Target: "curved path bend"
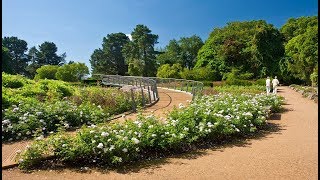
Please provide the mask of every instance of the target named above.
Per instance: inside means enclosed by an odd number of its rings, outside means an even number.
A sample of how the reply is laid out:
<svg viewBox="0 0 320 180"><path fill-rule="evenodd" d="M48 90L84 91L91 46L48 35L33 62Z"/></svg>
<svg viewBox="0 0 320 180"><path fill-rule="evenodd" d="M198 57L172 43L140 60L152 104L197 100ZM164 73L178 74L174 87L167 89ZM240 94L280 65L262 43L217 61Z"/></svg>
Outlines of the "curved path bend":
<svg viewBox="0 0 320 180"><path fill-rule="evenodd" d="M251 139L227 144L203 150L199 150L181 155L141 163L130 168L126 168L115 170L100 171L92 170L86 173L82 173L68 169L47 171L47 170L38 171L31 174L24 174L16 168L2 171L3 179L73 179L149 179L226 179L281 179L314 180L318 178L318 105L312 101L302 97L300 94L287 87L279 87L279 94L286 98L285 112L280 114L275 114L268 121L273 128L268 132Z"/></svg>

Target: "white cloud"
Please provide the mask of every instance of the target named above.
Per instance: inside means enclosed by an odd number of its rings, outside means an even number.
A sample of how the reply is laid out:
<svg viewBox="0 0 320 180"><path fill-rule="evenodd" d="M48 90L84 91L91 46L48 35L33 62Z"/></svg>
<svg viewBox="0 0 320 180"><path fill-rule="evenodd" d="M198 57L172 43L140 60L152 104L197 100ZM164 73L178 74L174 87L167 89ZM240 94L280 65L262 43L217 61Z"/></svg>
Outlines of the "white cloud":
<svg viewBox="0 0 320 180"><path fill-rule="evenodd" d="M131 34L126 34L126 35L130 40L131 41L132 41L132 37Z"/></svg>

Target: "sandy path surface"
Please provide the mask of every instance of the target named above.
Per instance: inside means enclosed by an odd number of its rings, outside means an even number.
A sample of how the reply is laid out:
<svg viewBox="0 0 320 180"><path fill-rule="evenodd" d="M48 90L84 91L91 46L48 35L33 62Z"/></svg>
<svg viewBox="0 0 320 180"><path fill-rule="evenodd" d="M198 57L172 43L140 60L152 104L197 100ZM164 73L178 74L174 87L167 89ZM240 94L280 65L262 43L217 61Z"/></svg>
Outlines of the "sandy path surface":
<svg viewBox="0 0 320 180"><path fill-rule="evenodd" d="M16 168L2 171L3 179L22 179L26 180L31 179L291 179L318 179L318 108L316 103L303 97L298 93L286 87L279 87L279 94L286 98L286 103L284 106L287 111L283 113L274 115L268 122L275 128L271 131L252 139L232 143L203 150L199 150L174 157L155 160L148 162L143 162L130 168L125 168L116 170L102 171L91 170L90 172L82 173L67 169L47 171L42 170L27 174L23 173Z"/></svg>

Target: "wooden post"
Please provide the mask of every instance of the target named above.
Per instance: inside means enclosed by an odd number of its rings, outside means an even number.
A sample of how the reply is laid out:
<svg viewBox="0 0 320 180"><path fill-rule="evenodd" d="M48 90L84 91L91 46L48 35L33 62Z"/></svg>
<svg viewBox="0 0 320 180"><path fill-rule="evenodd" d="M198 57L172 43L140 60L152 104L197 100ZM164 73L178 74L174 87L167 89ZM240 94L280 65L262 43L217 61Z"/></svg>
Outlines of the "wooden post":
<svg viewBox="0 0 320 180"><path fill-rule="evenodd" d="M130 89L131 91L132 104L132 108L133 112L136 112L136 105L134 95L133 89L132 88Z"/></svg>
<svg viewBox="0 0 320 180"><path fill-rule="evenodd" d="M187 80L187 85L186 92L188 92L188 82Z"/></svg>
<svg viewBox="0 0 320 180"><path fill-rule="evenodd" d="M142 103L143 107L145 107L145 101L143 89L144 88L140 87L141 89Z"/></svg>
<svg viewBox="0 0 320 180"><path fill-rule="evenodd" d="M153 102L151 100L150 87L148 84L148 91L149 99L149 103Z"/></svg>

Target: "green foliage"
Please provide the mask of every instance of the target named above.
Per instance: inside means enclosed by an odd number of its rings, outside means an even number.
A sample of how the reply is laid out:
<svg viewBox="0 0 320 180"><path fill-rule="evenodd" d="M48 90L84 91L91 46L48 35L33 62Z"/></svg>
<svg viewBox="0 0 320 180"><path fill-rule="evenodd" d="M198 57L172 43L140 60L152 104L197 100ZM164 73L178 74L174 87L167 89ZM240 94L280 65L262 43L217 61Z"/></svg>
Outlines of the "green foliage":
<svg viewBox="0 0 320 180"><path fill-rule="evenodd" d="M83 63L73 63L71 64L66 64L58 68L57 72L56 73L56 78L63 81L70 82L76 82L81 80L85 75L89 74L89 70L87 66Z"/></svg>
<svg viewBox="0 0 320 180"><path fill-rule="evenodd" d="M315 71L310 75L310 79L312 83L312 86L318 86L318 73L319 72Z"/></svg>
<svg viewBox="0 0 320 180"><path fill-rule="evenodd" d="M200 81L212 81L217 80L217 77L215 75L216 73L208 67L201 67L188 70L190 69L185 68L180 73L182 78L184 79Z"/></svg>
<svg viewBox="0 0 320 180"><path fill-rule="evenodd" d="M251 86L252 84L252 82L251 82L246 79L250 79L253 75L253 73L244 73L240 74L240 70L233 68L230 73L225 74L226 82L227 85L231 85L246 86Z"/></svg>
<svg viewBox="0 0 320 180"><path fill-rule="evenodd" d="M178 63L184 68L192 69L193 68L195 64L197 59L196 59L198 51L203 45L201 38L195 35L194 35L190 37L182 37L178 42L174 39L169 41L169 43L165 48L165 52L156 57L158 58L157 59L160 64L161 65L166 64L170 64L170 65Z"/></svg>
<svg viewBox="0 0 320 180"><path fill-rule="evenodd" d="M302 17L295 19L289 19L287 23L281 28L281 32L286 36L287 42L285 46L286 57L285 62L287 66L288 70L294 77L302 80L308 84L312 84L310 77L314 70L314 69L318 67L318 20L316 15L311 17Z"/></svg>
<svg viewBox="0 0 320 180"><path fill-rule="evenodd" d="M10 73L13 73L13 70L11 65L12 61L12 58L10 56L9 49L5 47L2 44L2 72L8 73L12 74Z"/></svg>
<svg viewBox="0 0 320 180"><path fill-rule="evenodd" d="M37 73L35 77L36 80L43 79L56 79L56 77L55 76L59 67L60 66L54 65L45 65L43 66L42 66L36 70Z"/></svg>
<svg viewBox="0 0 320 180"><path fill-rule="evenodd" d="M66 55L65 53L61 55L57 55L57 51L58 49L55 43L46 41L40 45L39 46L39 51L35 51L35 57L34 57L37 64L42 65L62 65L65 63L65 59Z"/></svg>
<svg viewBox="0 0 320 180"><path fill-rule="evenodd" d="M95 49L91 57L90 61L93 73L94 74L114 74L123 75L127 72L127 68L122 51L123 47L129 42L129 38L123 33L113 33L106 35L108 36L103 38L102 49Z"/></svg>
<svg viewBox="0 0 320 180"><path fill-rule="evenodd" d="M227 85L215 86L212 88L205 88L204 90L204 94L207 95L222 93L229 93L237 95L246 94L260 94L264 92L265 92L265 84L263 85L252 85L248 86L238 85Z"/></svg>
<svg viewBox="0 0 320 180"><path fill-rule="evenodd" d="M198 60L195 67L204 67L208 66L216 72L220 72L220 77L224 77L226 73L230 72L232 68L236 67L242 72L253 73L253 78L260 77L264 77L266 74L271 75L278 73L279 69L278 63L284 53L283 38L279 31L272 25L262 20L258 21L231 22L222 28L215 28L211 33L209 37L198 53Z"/></svg>
<svg viewBox="0 0 320 180"><path fill-rule="evenodd" d="M124 92L116 88L108 88L94 87L82 88L65 82L54 80L40 80L36 82L25 78L19 75L9 75L2 72L2 121L4 121L3 130L3 135L2 140L7 141L20 140L40 135L44 136L48 134L56 131L61 127L65 127L65 129L76 128L84 124L97 124L103 122L112 115L132 110L132 102L129 92ZM138 106L142 106L142 96L140 92L135 92L135 100Z"/></svg>
<svg viewBox="0 0 320 180"><path fill-rule="evenodd" d="M20 75L10 75L6 73L2 72L2 86L8 88L18 88L22 87L26 84L31 83L31 81L30 81L24 77Z"/></svg>
<svg viewBox="0 0 320 180"><path fill-rule="evenodd" d="M151 35L151 31L147 26L139 24L135 27L135 28L131 34L132 38L132 41L131 41L125 45L122 52L124 53L125 60L128 65L128 73L131 75L135 76L139 76L154 77L156 74L156 60L154 46L157 42L158 38L158 35L152 34Z"/></svg>
<svg viewBox="0 0 320 180"><path fill-rule="evenodd" d="M75 137L61 133L53 135L46 139L34 142L19 158L19 168L24 169L28 169L40 164L41 158L45 157L49 155L54 155L57 160L63 163L83 166L90 164L115 166L150 157L160 153L173 152L189 147L193 144L208 141L213 142L231 136L251 134L262 128L270 114L270 111L277 111L281 107L282 99L274 95L269 96L263 95L242 95L220 94L216 96L205 96L186 107L179 105L179 109L173 110L166 118L163 123L154 116L144 116L140 115L135 121L131 120L121 123L84 127L77 133Z"/></svg>
<svg viewBox="0 0 320 180"><path fill-rule="evenodd" d="M169 64L165 64L163 65L158 68L157 77L166 78L174 78L179 79L181 78L180 73L181 70L182 72L182 68L180 64L175 64L171 65Z"/></svg>
<svg viewBox="0 0 320 180"><path fill-rule="evenodd" d="M27 50L27 42L25 41L12 36L13 37L6 37L2 38L2 46L6 48L1 52L5 53L3 55L5 59L4 63L2 68L7 68L2 71L12 74L26 74L26 73L25 69L29 60L26 55L25 53Z"/></svg>

